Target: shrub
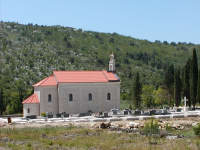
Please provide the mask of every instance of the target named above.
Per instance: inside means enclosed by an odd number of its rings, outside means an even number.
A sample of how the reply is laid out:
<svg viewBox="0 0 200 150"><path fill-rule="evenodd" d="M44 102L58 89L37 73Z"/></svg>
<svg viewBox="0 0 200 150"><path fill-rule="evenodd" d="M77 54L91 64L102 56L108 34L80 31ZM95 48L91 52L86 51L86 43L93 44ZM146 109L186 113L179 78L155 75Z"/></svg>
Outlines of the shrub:
<svg viewBox="0 0 200 150"><path fill-rule="evenodd" d="M170 126L169 125L167 122L165 129L166 127L166 131L170 131L169 132L173 130L174 129Z"/></svg>
<svg viewBox="0 0 200 150"><path fill-rule="evenodd" d="M154 135L155 134L159 134L160 133L159 126L157 121L152 119L151 121L146 122L144 126L143 133L148 136Z"/></svg>
<svg viewBox="0 0 200 150"><path fill-rule="evenodd" d="M42 117L46 117L46 113L44 112L42 112L41 115Z"/></svg>
<svg viewBox="0 0 200 150"><path fill-rule="evenodd" d="M48 145L51 145L49 146L53 145L53 142L52 141L48 141Z"/></svg>
<svg viewBox="0 0 200 150"><path fill-rule="evenodd" d="M193 127L193 132L194 130L195 135L200 136L200 122L197 126Z"/></svg>

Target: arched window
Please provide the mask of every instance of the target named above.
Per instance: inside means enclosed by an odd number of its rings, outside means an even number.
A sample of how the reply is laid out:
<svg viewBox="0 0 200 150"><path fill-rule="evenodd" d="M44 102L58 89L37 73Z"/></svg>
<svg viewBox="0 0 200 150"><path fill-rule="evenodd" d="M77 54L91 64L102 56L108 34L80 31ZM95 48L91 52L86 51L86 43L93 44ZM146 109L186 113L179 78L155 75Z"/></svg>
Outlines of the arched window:
<svg viewBox="0 0 200 150"><path fill-rule="evenodd" d="M90 92L88 95L88 100L91 101L92 101L92 94Z"/></svg>
<svg viewBox="0 0 200 150"><path fill-rule="evenodd" d="M52 97L50 93L48 96L48 102L50 103L52 101Z"/></svg>
<svg viewBox="0 0 200 150"><path fill-rule="evenodd" d="M111 93L107 93L107 100L111 100Z"/></svg>
<svg viewBox="0 0 200 150"><path fill-rule="evenodd" d="M28 108L27 111L27 113L30 113L30 108Z"/></svg>
<svg viewBox="0 0 200 150"><path fill-rule="evenodd" d="M70 92L69 97L69 101L73 101L73 96Z"/></svg>

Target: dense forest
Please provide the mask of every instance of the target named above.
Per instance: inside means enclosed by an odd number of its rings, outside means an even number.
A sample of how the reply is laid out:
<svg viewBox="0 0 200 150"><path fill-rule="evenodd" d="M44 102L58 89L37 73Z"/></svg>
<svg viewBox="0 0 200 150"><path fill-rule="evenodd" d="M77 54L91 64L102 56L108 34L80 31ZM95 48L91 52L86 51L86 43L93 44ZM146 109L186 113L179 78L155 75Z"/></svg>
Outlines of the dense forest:
<svg viewBox="0 0 200 150"><path fill-rule="evenodd" d="M108 68L109 55L113 52L115 56L117 73L120 77L121 81L121 99L124 100L131 99L133 84L135 76L139 73L143 92L142 99L149 99L149 101L144 101L144 105L149 106L152 99L156 100L156 104L160 103L159 94L170 90L164 91L165 81L166 72L172 64L176 68L183 68L190 57L191 58L193 53L193 49L196 48L197 56L200 59L200 45L196 45L191 43L180 42L176 43L175 42L159 41L151 42L147 40L141 40L126 36L123 36L116 33L101 33L72 28L71 27L35 25L31 24L24 25L12 22L0 22L0 113L8 114L13 113L18 113L22 112L22 107L21 103L23 99L30 95L33 91L32 84L39 81L45 77L51 74L53 70L103 70ZM152 95L158 95L157 97L152 97Z"/></svg>

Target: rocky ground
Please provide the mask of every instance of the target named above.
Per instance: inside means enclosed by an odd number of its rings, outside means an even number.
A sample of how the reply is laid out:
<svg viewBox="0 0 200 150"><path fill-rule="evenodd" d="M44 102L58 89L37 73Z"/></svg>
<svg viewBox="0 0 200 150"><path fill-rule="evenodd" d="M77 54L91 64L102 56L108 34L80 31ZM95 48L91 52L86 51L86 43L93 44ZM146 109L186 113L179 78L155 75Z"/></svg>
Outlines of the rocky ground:
<svg viewBox="0 0 200 150"><path fill-rule="evenodd" d="M9 124L4 122L0 122L0 127L7 128L17 128L32 127L36 127L55 126L67 126L69 125L86 127L91 128L100 128L102 123L103 122L110 127L107 128L119 128L126 129L130 128L134 129L143 128L145 123L148 120L141 120L129 121L125 120L127 121L109 121L90 122L81 122L75 121L77 122L72 121L64 122L47 122L49 121L43 122L35 122L17 123L11 123ZM155 119L158 121L159 127L160 128L166 128L166 126L176 129L182 130L183 129L197 125L199 122L200 124L200 117L190 117L186 118L181 118L163 119Z"/></svg>
<svg viewBox="0 0 200 150"><path fill-rule="evenodd" d="M194 135L192 127L197 125L200 121L200 117L188 117L184 118L158 119L153 119L158 123L160 130L159 134L154 134L151 138L143 132L145 124L152 120L118 121L98 121L100 122L90 121L85 122L83 121L67 121L65 122L58 119L51 122L47 121L40 121L20 123L16 123L14 122L9 124L5 122L0 122L0 149L13 149L17 150L26 149L34 149L38 150L43 149L67 149L65 150L74 149L86 149L103 150L124 149L128 150L135 149L147 150L151 149L160 150L175 150L179 149L186 150L190 149L195 150L199 150L200 146L199 137ZM166 130L167 127L173 130Z"/></svg>

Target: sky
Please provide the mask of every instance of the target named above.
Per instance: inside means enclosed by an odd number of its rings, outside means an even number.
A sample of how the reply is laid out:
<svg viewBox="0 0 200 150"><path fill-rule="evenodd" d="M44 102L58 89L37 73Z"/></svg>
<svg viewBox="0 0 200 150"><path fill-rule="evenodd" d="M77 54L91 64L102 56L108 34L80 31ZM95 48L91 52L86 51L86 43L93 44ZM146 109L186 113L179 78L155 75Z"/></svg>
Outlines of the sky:
<svg viewBox="0 0 200 150"><path fill-rule="evenodd" d="M139 39L145 39L150 41L161 40L159 41L178 42L190 42L200 44L200 0L0 0L0 20L3 21L16 22L24 24L31 23L41 25L59 25L69 27L80 28L87 31L93 31L111 33L115 32L119 34L133 37Z"/></svg>

